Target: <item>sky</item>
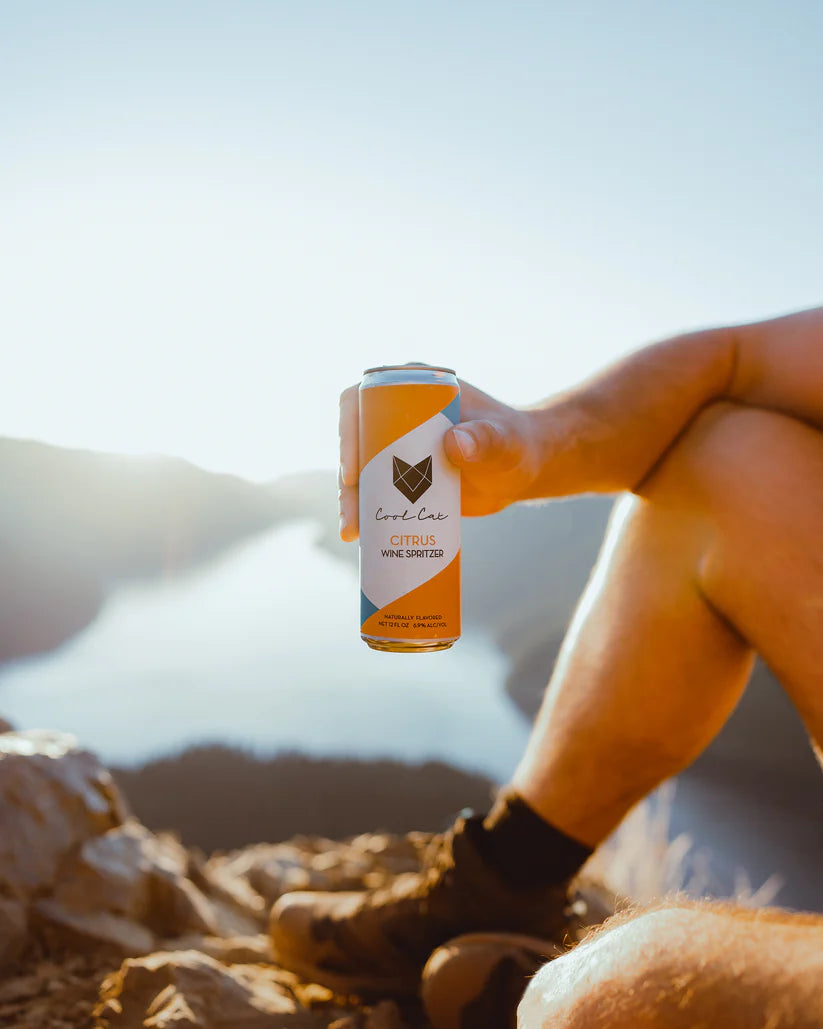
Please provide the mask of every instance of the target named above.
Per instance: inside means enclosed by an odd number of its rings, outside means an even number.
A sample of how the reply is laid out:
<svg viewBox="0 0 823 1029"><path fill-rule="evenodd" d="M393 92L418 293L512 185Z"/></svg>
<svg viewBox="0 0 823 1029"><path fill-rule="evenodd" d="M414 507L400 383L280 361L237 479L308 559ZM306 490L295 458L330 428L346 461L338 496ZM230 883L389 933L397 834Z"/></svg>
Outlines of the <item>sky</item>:
<svg viewBox="0 0 823 1029"><path fill-rule="evenodd" d="M689 328L750 320L821 303L823 291L823 5L812 2L571 1L293 2L64 2L4 0L0 10L0 434L113 451L176 453L205 466L262 479L337 463L337 394L371 365L414 359L445 365L502 399L521 404L549 395L642 343Z"/></svg>

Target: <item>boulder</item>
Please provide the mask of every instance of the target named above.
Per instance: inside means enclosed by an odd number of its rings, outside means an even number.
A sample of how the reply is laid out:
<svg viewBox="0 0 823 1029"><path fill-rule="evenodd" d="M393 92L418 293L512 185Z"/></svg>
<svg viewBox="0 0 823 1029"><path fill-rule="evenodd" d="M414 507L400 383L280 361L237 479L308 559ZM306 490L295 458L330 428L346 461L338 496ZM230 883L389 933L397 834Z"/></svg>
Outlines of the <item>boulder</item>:
<svg viewBox="0 0 823 1029"><path fill-rule="evenodd" d="M267 924L270 903L252 887L247 878L234 874L230 865L218 859L207 860L197 852L190 853L189 876L209 897L220 934L226 936L247 935L252 934Z"/></svg>
<svg viewBox="0 0 823 1029"><path fill-rule="evenodd" d="M72 735L32 729L32 731L0 733L0 880L7 894L23 899L54 886L66 855L85 842L123 823L128 814L126 804L108 772L91 753L80 748Z"/></svg>
<svg viewBox="0 0 823 1029"><path fill-rule="evenodd" d="M269 905L243 880L210 881L204 872L202 859L195 858L169 834L155 835L128 814L127 805L105 768L70 735L48 731L0 732L0 969L18 956L30 927L45 941L83 950L110 947L128 956L149 953L165 938L189 935L233 937L259 934Z"/></svg>
<svg viewBox="0 0 823 1029"><path fill-rule="evenodd" d="M100 1002L95 1011L95 1029L250 1029L325 1029L329 1021L328 1015L315 1014L303 1007L275 970L255 965L227 966L195 950L157 954L125 961L120 969L103 982Z"/></svg>
<svg viewBox="0 0 823 1029"><path fill-rule="evenodd" d="M38 900L35 909L40 920L49 926L48 935L69 938L73 946L108 944L128 955L146 954L155 948L160 940L194 934L202 936L253 935L259 930L259 919L250 917L221 896L211 898L189 878L189 855L177 840L168 834L156 836L132 818L109 832L86 841L62 866L59 880L50 897Z"/></svg>
<svg viewBox="0 0 823 1029"><path fill-rule="evenodd" d="M141 955L152 952L158 944L155 935L146 927L132 920L104 910L94 910L78 911L64 905L53 898L44 898L35 902L32 912L32 919L40 938L48 945L48 949L69 949L75 953L91 952L103 948L108 950L112 949L123 955Z"/></svg>

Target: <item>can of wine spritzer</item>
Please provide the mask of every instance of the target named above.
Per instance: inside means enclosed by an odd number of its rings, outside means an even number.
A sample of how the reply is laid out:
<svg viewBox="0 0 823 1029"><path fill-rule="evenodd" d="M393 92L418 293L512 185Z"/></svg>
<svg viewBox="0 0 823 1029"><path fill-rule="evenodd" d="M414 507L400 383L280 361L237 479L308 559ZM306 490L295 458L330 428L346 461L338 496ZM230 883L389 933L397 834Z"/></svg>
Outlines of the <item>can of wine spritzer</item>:
<svg viewBox="0 0 823 1029"><path fill-rule="evenodd" d="M361 637L371 648L384 651L423 652L448 649L460 637L460 473L446 458L443 445L444 432L459 421L460 390L454 370L418 364L408 364L367 369L359 388L359 498L361 597Z"/></svg>

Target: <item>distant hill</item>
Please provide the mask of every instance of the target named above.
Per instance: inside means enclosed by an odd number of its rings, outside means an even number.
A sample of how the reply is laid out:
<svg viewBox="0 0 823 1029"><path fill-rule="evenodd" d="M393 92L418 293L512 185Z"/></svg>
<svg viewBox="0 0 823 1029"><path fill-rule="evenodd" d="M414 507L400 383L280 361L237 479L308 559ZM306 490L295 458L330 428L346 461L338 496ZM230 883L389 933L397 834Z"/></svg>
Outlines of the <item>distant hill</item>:
<svg viewBox="0 0 823 1029"><path fill-rule="evenodd" d="M212 474L181 460L164 457L127 457L61 448L33 441L0 438L0 663L54 648L93 621L110 588L121 580L177 574L287 515L271 491L229 475Z"/></svg>
<svg viewBox="0 0 823 1029"><path fill-rule="evenodd" d="M462 808L487 809L494 788L490 779L435 761L418 764L389 760L315 758L288 752L267 759L220 745L193 747L176 756L159 759L137 769L112 769L117 783L124 790L137 817L155 830L173 828L185 843L208 851L237 848L263 839L280 840L299 834L317 834L344 837L375 830L403 833L413 830L442 831Z"/></svg>

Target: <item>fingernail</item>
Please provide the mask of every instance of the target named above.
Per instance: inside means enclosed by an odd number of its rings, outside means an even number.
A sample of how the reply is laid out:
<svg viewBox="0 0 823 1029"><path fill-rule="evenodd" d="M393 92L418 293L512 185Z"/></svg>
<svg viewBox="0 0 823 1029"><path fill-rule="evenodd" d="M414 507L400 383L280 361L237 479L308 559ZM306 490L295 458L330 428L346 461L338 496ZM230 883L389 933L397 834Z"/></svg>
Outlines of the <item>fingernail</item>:
<svg viewBox="0 0 823 1029"><path fill-rule="evenodd" d="M478 449L477 443L473 436L464 430L456 427L453 432L454 439L461 454L465 460L472 460L476 456Z"/></svg>

